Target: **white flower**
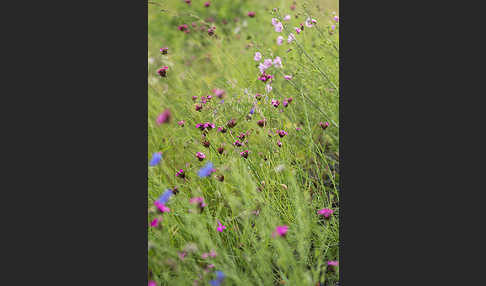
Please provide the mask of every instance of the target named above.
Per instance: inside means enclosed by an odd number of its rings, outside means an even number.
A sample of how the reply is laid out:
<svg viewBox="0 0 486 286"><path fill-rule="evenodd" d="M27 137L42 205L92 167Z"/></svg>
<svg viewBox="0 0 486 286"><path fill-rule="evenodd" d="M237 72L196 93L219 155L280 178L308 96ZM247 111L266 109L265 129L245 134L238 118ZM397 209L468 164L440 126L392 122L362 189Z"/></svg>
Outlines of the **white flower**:
<svg viewBox="0 0 486 286"><path fill-rule="evenodd" d="M267 93L271 92L272 88L273 87L269 84L267 84L265 88L265 89Z"/></svg>

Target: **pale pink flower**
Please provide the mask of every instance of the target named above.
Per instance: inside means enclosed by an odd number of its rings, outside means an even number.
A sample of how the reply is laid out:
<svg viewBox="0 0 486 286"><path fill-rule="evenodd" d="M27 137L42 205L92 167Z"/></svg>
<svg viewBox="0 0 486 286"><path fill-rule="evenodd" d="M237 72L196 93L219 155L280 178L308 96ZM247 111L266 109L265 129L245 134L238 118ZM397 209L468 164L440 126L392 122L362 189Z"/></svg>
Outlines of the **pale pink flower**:
<svg viewBox="0 0 486 286"><path fill-rule="evenodd" d="M312 26L318 22L315 20L315 19L307 18L305 22L306 26L309 27L314 27Z"/></svg>
<svg viewBox="0 0 486 286"><path fill-rule="evenodd" d="M287 42L290 43L294 40L295 40L295 37L291 32L288 37Z"/></svg>
<svg viewBox="0 0 486 286"><path fill-rule="evenodd" d="M254 58L255 61L260 61L262 58L262 56L260 52L256 52Z"/></svg>
<svg viewBox="0 0 486 286"><path fill-rule="evenodd" d="M261 73L263 74L267 68L263 63L260 63L258 67L260 71L260 73Z"/></svg>
<svg viewBox="0 0 486 286"><path fill-rule="evenodd" d="M337 24L339 21L339 15L338 17L337 15L333 17L333 19Z"/></svg>
<svg viewBox="0 0 486 286"><path fill-rule="evenodd" d="M293 79L292 78L292 76L290 75L284 75L284 79L289 80Z"/></svg>
<svg viewBox="0 0 486 286"><path fill-rule="evenodd" d="M267 84L265 88L266 92L268 93L272 91L272 86L269 84Z"/></svg>
<svg viewBox="0 0 486 286"><path fill-rule="evenodd" d="M300 34L301 30L300 28L296 27L295 26L295 30L297 34Z"/></svg>
<svg viewBox="0 0 486 286"><path fill-rule="evenodd" d="M272 21L272 25L274 25L274 26L278 24L279 23L278 19L274 18L272 18L271 21Z"/></svg>
<svg viewBox="0 0 486 286"><path fill-rule="evenodd" d="M273 65L277 68L282 68L282 64L281 59L278 55L273 61Z"/></svg>
<svg viewBox="0 0 486 286"><path fill-rule="evenodd" d="M283 19L284 21L288 21L292 18L291 17L290 15L286 15Z"/></svg>
<svg viewBox="0 0 486 286"><path fill-rule="evenodd" d="M280 22L278 22L278 23L274 25L275 31L276 32L281 32L283 28L283 24Z"/></svg>
<svg viewBox="0 0 486 286"><path fill-rule="evenodd" d="M265 59L263 64L265 64L263 65L267 68L270 68L271 67L273 62L272 59Z"/></svg>
<svg viewBox="0 0 486 286"><path fill-rule="evenodd" d="M282 45L283 41L283 37L282 36L278 36L277 39L277 45Z"/></svg>

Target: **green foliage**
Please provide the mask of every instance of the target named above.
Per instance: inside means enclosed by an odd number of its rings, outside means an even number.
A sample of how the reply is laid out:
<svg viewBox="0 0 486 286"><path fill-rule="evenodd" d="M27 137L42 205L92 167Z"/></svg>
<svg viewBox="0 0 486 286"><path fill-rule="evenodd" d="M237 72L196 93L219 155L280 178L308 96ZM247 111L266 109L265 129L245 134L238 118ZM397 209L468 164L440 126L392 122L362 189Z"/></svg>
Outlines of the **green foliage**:
<svg viewBox="0 0 486 286"><path fill-rule="evenodd" d="M293 1L258 1L254 0L212 1L209 9L203 6L204 1L193 1L190 6L181 0L149 2L148 45L148 161L154 152L163 152L161 164L148 169L148 188L149 222L156 217L163 217L162 223L157 228L148 226L149 247L148 251L149 279L160 285L194 285L206 285L215 277L214 270L222 270L226 276L222 285L333 285L338 279L338 271L327 269L327 261L339 259L339 76L338 29L331 35L332 15L337 3L326 1L298 3L295 12L288 9ZM258 63L252 58L257 51L263 54L263 59L281 57L282 69L272 67L267 71L274 76L271 92L267 93L263 82L259 81ZM177 187L179 191L167 204L171 212L159 214L153 203L165 190ZM224 104L215 95L198 113L191 96L201 97L212 93L215 88L225 89ZM237 125L224 134L214 129L204 133L195 127L196 123L211 122L217 126L225 126L229 119L236 119ZM280 19L289 13L292 17L281 33L275 32L271 22L272 17ZM209 178L199 178L196 172L209 161L213 163L216 170ZM296 35L294 28L305 22L308 15L317 20L317 25ZM171 111L171 123L158 125L155 118L167 108ZM272 237L272 233L278 225L289 225L286 237ZM232 145L239 133L249 132L245 146L237 147ZM195 197L203 197L207 205L202 211L188 200ZM272 107L271 99L283 100L290 97L294 100L287 106ZM323 208L331 208L335 212L328 221L316 213ZM162 66L169 66L167 77L161 77L155 72ZM190 33L180 32L177 27L183 24L189 25ZM222 232L216 231L218 219L228 228ZM185 169L187 179L174 176L179 169ZM195 156L196 152L203 152L207 157L201 163ZM287 38L289 31L295 35L296 41L288 45ZM201 258L202 253L217 252L217 257ZM282 138L272 132L282 129L289 133ZM169 47L169 55L161 55L158 48ZM330 122L329 127L323 131L318 122ZM246 160L239 153L245 149L251 152ZM215 35L209 36L206 29L216 26ZM285 42L279 47L275 41L280 34ZM266 126L260 128L256 121L266 118ZM208 149L200 143L207 139L211 144ZM254 99L256 93L264 95L260 102ZM219 155L217 148L224 145L225 152ZM246 16L249 11L257 12L254 18ZM286 81L282 75L292 75L292 80ZM255 104L255 114L247 115ZM216 180L219 175L224 175L224 181ZM191 27L193 22L204 29ZM176 123L185 120L184 128ZM215 18L213 23L206 21L210 17ZM179 258L180 253L186 253L184 259Z"/></svg>

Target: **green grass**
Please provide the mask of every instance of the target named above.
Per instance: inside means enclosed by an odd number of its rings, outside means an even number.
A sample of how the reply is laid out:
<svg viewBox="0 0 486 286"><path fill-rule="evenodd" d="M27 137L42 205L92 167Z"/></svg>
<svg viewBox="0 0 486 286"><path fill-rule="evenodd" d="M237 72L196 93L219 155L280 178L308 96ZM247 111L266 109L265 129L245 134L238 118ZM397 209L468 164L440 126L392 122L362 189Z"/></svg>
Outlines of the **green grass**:
<svg viewBox="0 0 486 286"><path fill-rule="evenodd" d="M339 280L339 272L326 271L327 261L339 259L339 90L338 31L331 36L328 31L337 2L321 1L317 9L315 1L298 2L296 11L289 10L292 1L212 1L209 8L202 7L205 1L194 1L189 7L184 1L172 0L149 3L148 128L148 161L154 152L163 152L163 159L158 166L148 168L148 188L149 222L156 217L164 217L158 228L148 227L149 248L148 253L149 279L160 285L192 285L196 279L200 285L208 285L216 270L222 270L226 276L222 285L332 285ZM269 68L268 73L274 75L273 89L265 99L265 86L258 78L259 71L253 57L256 51L262 52L264 58L282 57L283 69ZM207 149L201 144L202 132L194 127L199 122L210 122L223 127L233 117L238 124L224 134L212 129L205 138L212 144ZM156 212L153 202L166 190L176 186L180 190L167 204L171 211L162 215ZM215 87L226 91L223 105L216 96L197 113L191 97L210 94ZM287 34L306 19L309 12L317 22L317 27L305 28L292 44L287 44ZM282 17L287 14L293 15L283 33L273 31L270 19ZM199 178L196 172L209 161L214 162L216 172L207 178ZM156 125L155 119L166 108L170 109L173 118L169 124ZM216 25L216 36L210 37L206 31L196 32L190 25ZM242 147L233 146L236 136L249 130L248 144ZM207 205L201 213L188 199L203 196ZM289 97L294 98L287 108L271 106L270 99L284 100ZM271 237L277 225L289 225L286 237ZM323 220L316 211L323 208L331 208L335 211L330 220ZM155 71L162 66L169 66L167 77L162 79ZM192 33L181 33L176 27L186 22ZM289 134L282 138L268 132L284 129ZM215 250L217 257L203 259L200 254ZM178 169L186 170L187 180L175 176ZM197 160L195 152L202 152L207 155L203 163ZM228 228L221 233L217 231L217 219ZM160 55L159 48L169 46L169 55ZM278 46L275 39L280 35L284 35L284 45ZM268 124L262 129L256 122L264 117ZM324 131L318 124L327 120L331 125ZM246 160L239 153L245 149L251 152ZM264 95L261 101L254 100L255 92ZM256 18L248 18L247 11L256 11ZM293 75L292 81L283 80L283 74ZM256 102L255 113L249 118L248 113ZM221 156L216 149L225 146L225 153ZM206 23L205 19L212 16L216 23ZM188 253L182 261L178 254L184 251ZM177 125L179 120L185 120L184 128ZM224 174L223 183L215 178ZM281 149L276 145L279 140L283 143ZM215 267L204 271L210 263Z"/></svg>

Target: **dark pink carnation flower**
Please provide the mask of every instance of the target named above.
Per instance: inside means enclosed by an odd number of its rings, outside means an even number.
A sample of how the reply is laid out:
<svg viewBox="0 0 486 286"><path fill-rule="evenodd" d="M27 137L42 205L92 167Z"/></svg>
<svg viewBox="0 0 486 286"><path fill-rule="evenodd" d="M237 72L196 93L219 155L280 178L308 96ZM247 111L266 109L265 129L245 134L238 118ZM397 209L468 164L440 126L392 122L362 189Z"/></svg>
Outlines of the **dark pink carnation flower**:
<svg viewBox="0 0 486 286"><path fill-rule="evenodd" d="M274 107L278 107L280 103L279 100L272 99L271 103Z"/></svg>
<svg viewBox="0 0 486 286"><path fill-rule="evenodd" d="M273 237L280 236L286 236L289 227L286 225L282 225L284 226L277 226L272 234Z"/></svg>
<svg viewBox="0 0 486 286"><path fill-rule="evenodd" d="M171 118L171 113L169 109L166 109L157 117L156 122L159 125L165 123L169 123Z"/></svg>
<svg viewBox="0 0 486 286"><path fill-rule="evenodd" d="M244 144L238 140L237 140L232 144L238 147L240 147Z"/></svg>
<svg viewBox="0 0 486 286"><path fill-rule="evenodd" d="M250 11L249 13L248 11L248 16L253 18L254 16L255 18L256 13L252 11Z"/></svg>
<svg viewBox="0 0 486 286"><path fill-rule="evenodd" d="M166 55L168 52L168 47L162 47L164 48L160 48L160 50L161 54L162 54Z"/></svg>
<svg viewBox="0 0 486 286"><path fill-rule="evenodd" d="M281 138L288 134L288 133L283 130L278 130L277 133Z"/></svg>
<svg viewBox="0 0 486 286"><path fill-rule="evenodd" d="M181 178L185 178L185 171L182 169L180 169L180 170L176 172L176 176Z"/></svg>
<svg viewBox="0 0 486 286"><path fill-rule="evenodd" d="M185 122L183 121L185 120L180 120L182 121L178 121L178 125L182 127L184 127Z"/></svg>
<svg viewBox="0 0 486 286"><path fill-rule="evenodd" d="M329 218L334 212L333 210L328 208L326 208L319 210L318 213L319 214L325 217L325 218Z"/></svg>
<svg viewBox="0 0 486 286"><path fill-rule="evenodd" d="M205 2L204 5L205 7L209 7L211 3L208 1L209 2Z"/></svg>
<svg viewBox="0 0 486 286"><path fill-rule="evenodd" d="M198 104L195 105L195 110L200 112L202 110L203 106Z"/></svg>
<svg viewBox="0 0 486 286"><path fill-rule="evenodd" d="M216 97L217 96L218 98L222 98L225 93L225 91L221 89L217 88L213 89L212 91Z"/></svg>
<svg viewBox="0 0 486 286"><path fill-rule="evenodd" d="M183 24L183 25L178 26L178 28L180 31L184 31L188 30L188 25L187 24Z"/></svg>

